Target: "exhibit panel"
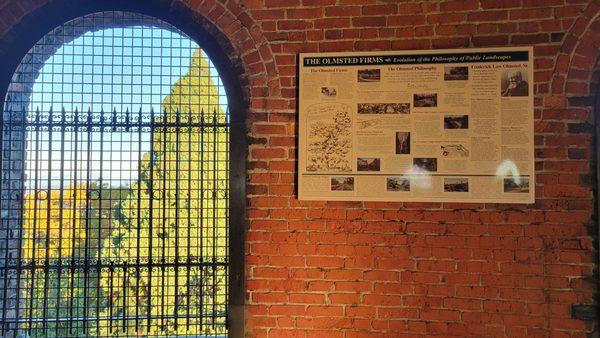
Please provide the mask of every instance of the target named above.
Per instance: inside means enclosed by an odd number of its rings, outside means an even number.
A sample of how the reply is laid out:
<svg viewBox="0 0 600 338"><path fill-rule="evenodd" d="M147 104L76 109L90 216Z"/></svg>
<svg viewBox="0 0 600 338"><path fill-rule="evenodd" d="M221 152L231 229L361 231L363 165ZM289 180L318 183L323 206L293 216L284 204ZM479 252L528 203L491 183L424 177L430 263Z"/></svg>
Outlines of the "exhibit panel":
<svg viewBox="0 0 600 338"><path fill-rule="evenodd" d="M533 49L529 47L416 51L300 54L299 107L299 200L499 202L503 203L534 203L533 85Z"/></svg>

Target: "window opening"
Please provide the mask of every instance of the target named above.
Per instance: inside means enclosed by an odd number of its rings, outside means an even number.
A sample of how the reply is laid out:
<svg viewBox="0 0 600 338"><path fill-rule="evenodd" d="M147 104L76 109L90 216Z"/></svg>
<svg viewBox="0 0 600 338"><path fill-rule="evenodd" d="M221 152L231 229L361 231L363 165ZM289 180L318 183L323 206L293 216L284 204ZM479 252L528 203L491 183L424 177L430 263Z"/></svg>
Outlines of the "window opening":
<svg viewBox="0 0 600 338"><path fill-rule="evenodd" d="M0 293L0 336L23 335L34 337L135 336L222 336L227 334L229 257L229 115L224 87L213 64L199 46L182 32L158 19L135 13L111 11L86 15L61 25L39 40L22 60L9 86L1 119L0 160Z"/></svg>

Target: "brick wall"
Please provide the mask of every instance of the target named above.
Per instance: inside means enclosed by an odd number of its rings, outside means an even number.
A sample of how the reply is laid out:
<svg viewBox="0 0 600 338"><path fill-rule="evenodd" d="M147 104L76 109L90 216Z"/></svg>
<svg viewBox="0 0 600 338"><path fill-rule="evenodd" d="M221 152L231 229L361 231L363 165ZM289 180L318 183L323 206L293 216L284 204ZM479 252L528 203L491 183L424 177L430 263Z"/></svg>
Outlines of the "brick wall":
<svg viewBox="0 0 600 338"><path fill-rule="evenodd" d="M249 138L246 261L247 312L246 331L251 337L336 337L420 335L495 336L585 336L598 328L594 297L598 291L597 250L598 226L594 216L595 156L593 103L598 89L596 73L600 43L600 2L592 0L371 1L365 0L174 0L174 5L203 16L230 41L232 59L238 60L245 71L241 77L250 105L247 115ZM296 52L448 48L535 45L535 84L536 204L530 205L432 203L300 202L295 198L296 132ZM0 0L0 40L14 35L30 13L40 12L46 0Z"/></svg>

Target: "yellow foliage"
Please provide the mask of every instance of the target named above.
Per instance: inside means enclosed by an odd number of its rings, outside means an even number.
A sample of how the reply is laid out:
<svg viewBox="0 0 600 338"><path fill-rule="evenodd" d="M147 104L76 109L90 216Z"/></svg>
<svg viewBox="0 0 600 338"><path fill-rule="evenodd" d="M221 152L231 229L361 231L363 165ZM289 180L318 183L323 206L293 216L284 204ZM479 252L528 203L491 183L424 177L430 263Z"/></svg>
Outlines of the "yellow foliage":
<svg viewBox="0 0 600 338"><path fill-rule="evenodd" d="M47 192L39 192L26 195L24 206L24 229L23 258L26 262L33 260L55 259L76 256L79 252L86 235L85 230L85 215L87 191L85 184L78 184L74 186L69 186L62 190L57 189Z"/></svg>

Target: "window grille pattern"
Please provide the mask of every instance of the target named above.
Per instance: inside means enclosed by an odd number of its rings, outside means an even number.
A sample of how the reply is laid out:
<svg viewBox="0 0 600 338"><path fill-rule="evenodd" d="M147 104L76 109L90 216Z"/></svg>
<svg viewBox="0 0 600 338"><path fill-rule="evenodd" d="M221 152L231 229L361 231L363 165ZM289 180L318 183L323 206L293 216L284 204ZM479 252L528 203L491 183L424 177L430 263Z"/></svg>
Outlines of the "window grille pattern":
<svg viewBox="0 0 600 338"><path fill-rule="evenodd" d="M81 17L56 28L39 41L23 59L12 79L0 118L1 129L0 150L0 336L60 337L173 336L227 336L228 255L229 117L223 85L212 63L196 43L175 28L155 18L127 12L102 12Z"/></svg>

